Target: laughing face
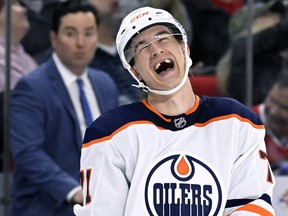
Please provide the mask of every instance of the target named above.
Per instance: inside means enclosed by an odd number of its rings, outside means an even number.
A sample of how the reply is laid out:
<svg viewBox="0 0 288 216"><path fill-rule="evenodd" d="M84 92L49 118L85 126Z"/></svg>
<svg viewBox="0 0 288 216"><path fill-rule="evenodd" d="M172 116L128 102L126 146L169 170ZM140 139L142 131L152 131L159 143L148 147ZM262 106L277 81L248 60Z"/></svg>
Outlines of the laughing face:
<svg viewBox="0 0 288 216"><path fill-rule="evenodd" d="M152 89L163 90L167 90L171 89L175 87L180 83L183 78L185 71L185 47L184 43L176 39L170 29L165 26L161 25L156 25L141 32L132 42L131 46L133 50L134 55L133 59L134 63L132 71L136 76L139 80L143 80L146 84L146 85Z"/></svg>

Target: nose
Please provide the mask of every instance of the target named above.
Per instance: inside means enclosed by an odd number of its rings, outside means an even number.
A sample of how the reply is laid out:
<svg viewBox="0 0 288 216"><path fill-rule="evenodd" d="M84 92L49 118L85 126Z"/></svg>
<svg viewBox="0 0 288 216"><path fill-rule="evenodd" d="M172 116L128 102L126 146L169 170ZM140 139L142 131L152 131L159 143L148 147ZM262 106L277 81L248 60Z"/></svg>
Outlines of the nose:
<svg viewBox="0 0 288 216"><path fill-rule="evenodd" d="M84 36L81 34L80 33L77 37L77 45L81 47L84 45Z"/></svg>
<svg viewBox="0 0 288 216"><path fill-rule="evenodd" d="M152 42L149 47L150 49L150 50L152 57L154 57L164 52L162 48L156 43L158 42Z"/></svg>

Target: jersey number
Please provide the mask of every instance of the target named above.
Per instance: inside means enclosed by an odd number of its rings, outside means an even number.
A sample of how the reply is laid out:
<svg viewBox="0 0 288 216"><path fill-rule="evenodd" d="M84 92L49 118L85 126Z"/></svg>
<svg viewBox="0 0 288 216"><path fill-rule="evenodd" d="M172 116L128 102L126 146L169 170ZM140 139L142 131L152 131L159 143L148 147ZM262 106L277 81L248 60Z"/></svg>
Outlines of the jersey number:
<svg viewBox="0 0 288 216"><path fill-rule="evenodd" d="M84 200L86 204L89 204L91 201L91 196L89 190L90 183L90 179L92 171L92 169L87 169L85 174L84 170L81 170L80 173L80 181L82 189L83 191L84 187L83 188L85 180L87 184L86 191L86 196L85 200Z"/></svg>
<svg viewBox="0 0 288 216"><path fill-rule="evenodd" d="M272 183L273 183L271 170L270 167L269 163L268 162L267 169L267 182ZM260 159L265 160L269 161L268 160L267 157L267 153L261 150L259 150L259 153Z"/></svg>

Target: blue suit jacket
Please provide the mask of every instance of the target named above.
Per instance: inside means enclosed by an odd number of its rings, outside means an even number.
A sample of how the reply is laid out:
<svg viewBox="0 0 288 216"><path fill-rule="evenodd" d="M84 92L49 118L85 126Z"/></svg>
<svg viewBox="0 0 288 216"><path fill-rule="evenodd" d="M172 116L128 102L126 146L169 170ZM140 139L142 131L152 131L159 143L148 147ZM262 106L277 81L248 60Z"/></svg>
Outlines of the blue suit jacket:
<svg viewBox="0 0 288 216"><path fill-rule="evenodd" d="M73 206L66 202L67 194L74 188L80 184L79 179L80 159L82 139L80 129L74 108L68 92L52 58L51 58L35 71L20 80L13 92L11 102L11 146L14 164L14 179L12 187L11 208L12 215L31 216L53 216L55 215L68 216L74 215L72 210ZM118 106L118 91L113 81L106 73L89 68L88 75L96 95L101 113Z"/></svg>

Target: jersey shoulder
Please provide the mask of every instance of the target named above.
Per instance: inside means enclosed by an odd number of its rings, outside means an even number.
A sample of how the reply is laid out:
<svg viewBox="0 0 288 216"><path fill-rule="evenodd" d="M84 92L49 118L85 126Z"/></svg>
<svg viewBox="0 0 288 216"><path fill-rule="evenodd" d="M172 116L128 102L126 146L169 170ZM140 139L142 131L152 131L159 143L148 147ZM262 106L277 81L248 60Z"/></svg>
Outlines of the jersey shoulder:
<svg viewBox="0 0 288 216"><path fill-rule="evenodd" d="M114 132L121 128L121 127L130 123L132 124L133 122L142 121L151 121L148 119L148 115L145 115L147 111L143 103L142 102L139 102L130 104L126 105L123 105L119 107L110 110L104 113L93 122L86 130L84 140L83 142L86 143L92 140L97 139L104 137L109 136Z"/></svg>
<svg viewBox="0 0 288 216"><path fill-rule="evenodd" d="M198 119L198 121L203 122L209 121L210 119L220 117L227 116L231 116L231 117L235 116L239 117L243 119L246 119L257 125L262 125L262 123L257 114L247 106L232 98L224 97L209 97L203 96L205 97L201 97L200 107L201 107L203 115Z"/></svg>

